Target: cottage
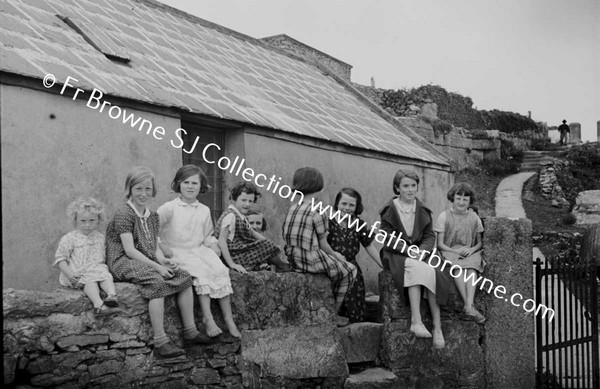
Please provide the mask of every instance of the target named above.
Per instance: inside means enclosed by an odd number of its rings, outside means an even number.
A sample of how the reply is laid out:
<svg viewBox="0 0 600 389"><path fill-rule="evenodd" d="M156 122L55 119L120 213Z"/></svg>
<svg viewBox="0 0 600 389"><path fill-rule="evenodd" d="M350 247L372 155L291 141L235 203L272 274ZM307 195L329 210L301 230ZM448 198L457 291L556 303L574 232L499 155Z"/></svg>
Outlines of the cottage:
<svg viewBox="0 0 600 389"><path fill-rule="evenodd" d="M146 165L156 173L158 192L154 207L172 198L168 185L175 171L184 163L197 163L207 172L213 190L201 197L217 218L227 204L228 188L251 175L265 185L277 184L278 188L264 187L260 203L265 209L270 228L267 235L281 245L281 226L290 201L286 196L296 167L312 166L322 170L326 181L324 198L331 201L342 186L353 186L363 194L367 220L377 220L377 210L392 195L391 180L395 171L403 166L415 169L422 178L421 196L437 214L445 207L444 194L453 181L450 165L444 157L409 128L401 124L356 91L349 81L349 65L296 41L280 36L259 40L149 0L58 1L2 0L0 27L2 35L0 94L1 108L3 277L4 287L49 291L57 287L57 272L51 266L58 239L72 227L64 214L65 206L77 195L91 195L107 203L109 216L122 203L124 175L133 166ZM363 260L368 290L376 290L376 266Z"/></svg>

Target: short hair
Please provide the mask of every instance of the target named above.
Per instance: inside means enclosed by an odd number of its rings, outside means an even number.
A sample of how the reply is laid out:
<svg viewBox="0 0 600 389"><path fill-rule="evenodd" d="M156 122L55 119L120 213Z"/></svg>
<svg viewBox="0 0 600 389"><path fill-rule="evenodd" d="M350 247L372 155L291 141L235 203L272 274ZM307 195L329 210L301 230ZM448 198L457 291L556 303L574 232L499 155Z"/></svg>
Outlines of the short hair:
<svg viewBox="0 0 600 389"><path fill-rule="evenodd" d="M254 204L249 207L246 216L255 215L262 215L262 221L263 223L261 231L266 231L267 227L267 222L264 216L264 214L262 210L255 204Z"/></svg>
<svg viewBox="0 0 600 389"><path fill-rule="evenodd" d="M98 217L99 222L105 221L105 207L103 203L91 197L83 198L84 197L79 197L68 205L66 213L68 217L72 219L74 226L76 226L78 214L86 211Z"/></svg>
<svg viewBox="0 0 600 389"><path fill-rule="evenodd" d="M449 191L448 190L447 196L448 200L452 202L454 201L454 196L457 195L466 196L470 197L470 204L475 203L475 194L473 188L469 184L464 182L460 182L453 185Z"/></svg>
<svg viewBox="0 0 600 389"><path fill-rule="evenodd" d="M257 187L253 183L245 181L239 181L230 191L230 200L236 201L239 196L243 193L250 194L255 194L255 202L261 195Z"/></svg>
<svg viewBox="0 0 600 389"><path fill-rule="evenodd" d="M171 189L176 193L181 193L180 184L188 178L197 174L199 177L201 186L200 190L200 194L204 193L211 189L211 187L208 183L207 177L203 170L199 167L193 164L189 164L183 166L179 168L171 184Z"/></svg>
<svg viewBox="0 0 600 389"><path fill-rule="evenodd" d="M418 175L413 171L400 169L396 173L393 180L393 190L394 194L399 195L399 193L396 188L399 186L403 178L409 178L414 180L417 182L417 186L420 182L420 179Z"/></svg>
<svg viewBox="0 0 600 389"><path fill-rule="evenodd" d="M340 190L336 196L334 204L334 210L338 211L338 206L340 199L341 201L342 194L345 194L355 199L356 199L356 208L355 213L358 217L364 210L362 202L362 197L358 191L353 188L345 187Z"/></svg>
<svg viewBox="0 0 600 389"><path fill-rule="evenodd" d="M324 180L322 175L320 171L315 168L309 167L305 167L296 170L294 174L293 179L292 189L301 192L302 194L309 195L318 192L322 190L324 186Z"/></svg>
<svg viewBox="0 0 600 389"><path fill-rule="evenodd" d="M564 120L563 119L562 123L566 123L568 121Z"/></svg>
<svg viewBox="0 0 600 389"><path fill-rule="evenodd" d="M128 200L131 196L131 188L147 179L151 179L153 188L152 193L152 197L154 198L157 192L156 188L154 175L151 170L143 166L139 166L133 168L128 174L126 178L125 187L126 197Z"/></svg>

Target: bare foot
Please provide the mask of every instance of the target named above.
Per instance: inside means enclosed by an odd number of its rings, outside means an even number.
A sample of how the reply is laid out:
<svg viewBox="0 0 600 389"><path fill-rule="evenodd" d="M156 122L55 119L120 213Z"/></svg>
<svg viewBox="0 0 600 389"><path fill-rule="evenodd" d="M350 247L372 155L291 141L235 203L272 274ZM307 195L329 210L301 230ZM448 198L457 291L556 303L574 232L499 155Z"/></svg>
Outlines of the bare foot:
<svg viewBox="0 0 600 389"><path fill-rule="evenodd" d="M433 334L433 348L438 349L444 348L445 346L445 340L443 336L443 334L441 330L434 329Z"/></svg>
<svg viewBox="0 0 600 389"><path fill-rule="evenodd" d="M228 329L231 335L237 338L241 338L241 334L236 325L233 321L228 321L227 324Z"/></svg>
<svg viewBox="0 0 600 389"><path fill-rule="evenodd" d="M410 329L410 331L414 333L417 338L431 338L432 334L427 330L423 323L420 323L416 324L411 324Z"/></svg>
<svg viewBox="0 0 600 389"><path fill-rule="evenodd" d="M211 337L215 337L222 333L222 331L216 324L213 318L209 318L211 319L203 319L203 323L205 327L208 336Z"/></svg>
<svg viewBox="0 0 600 389"><path fill-rule="evenodd" d="M339 327L343 327L348 325L349 324L349 320L348 318L343 316L337 315L336 320L336 326Z"/></svg>

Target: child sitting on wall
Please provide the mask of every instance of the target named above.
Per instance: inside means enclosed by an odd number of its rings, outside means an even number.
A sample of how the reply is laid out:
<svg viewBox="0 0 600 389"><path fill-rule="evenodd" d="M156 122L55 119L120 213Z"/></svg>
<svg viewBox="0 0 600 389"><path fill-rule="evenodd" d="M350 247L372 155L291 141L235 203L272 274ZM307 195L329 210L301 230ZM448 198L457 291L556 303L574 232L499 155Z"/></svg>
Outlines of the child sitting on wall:
<svg viewBox="0 0 600 389"><path fill-rule="evenodd" d="M289 265L279 259L280 249L270 240L251 228L250 224L246 216L250 208L256 201L260 194L254 184L242 181L237 183L231 190L230 198L232 202L216 223L216 229L215 233L224 260L229 267L244 274L249 270L259 270L262 263L274 264L281 271L289 271Z"/></svg>
<svg viewBox="0 0 600 389"><path fill-rule="evenodd" d="M347 261L340 253L333 250L327 241L327 222L326 217L311 209L312 201L320 202L319 195L324 186L323 175L316 169L307 167L296 170L293 179L293 189L303 193L304 197L303 202L292 205L286 217L283 227L283 237L285 241L285 251L293 271L320 274L326 274L331 281L335 302L335 310L338 315L336 321L337 326L343 326L348 324L348 319L339 315L340 309L349 289L356 278L357 272L356 267Z"/></svg>
<svg viewBox="0 0 600 389"><path fill-rule="evenodd" d="M59 277L60 284L71 288L82 288L93 304L95 314L104 314L110 311L109 307L117 307L118 303L112 276L105 263L105 236L97 230L99 223L104 220L104 206L98 200L91 198L79 198L71 203L67 209L67 215L72 219L75 229L62 237L57 248L54 265L62 271ZM100 296L100 288L108 294L104 302Z"/></svg>

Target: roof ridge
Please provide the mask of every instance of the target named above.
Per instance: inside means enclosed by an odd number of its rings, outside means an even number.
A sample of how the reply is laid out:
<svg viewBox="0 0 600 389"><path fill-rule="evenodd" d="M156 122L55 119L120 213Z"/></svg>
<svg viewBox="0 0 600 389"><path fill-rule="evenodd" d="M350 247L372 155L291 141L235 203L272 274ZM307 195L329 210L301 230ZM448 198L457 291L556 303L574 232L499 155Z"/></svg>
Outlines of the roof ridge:
<svg viewBox="0 0 600 389"><path fill-rule="evenodd" d="M350 64L320 50L314 47L300 41L284 33L280 34L278 34L261 38L259 39L262 41L269 39L281 37L285 37L301 45L311 49L336 61L349 66L352 68L354 66Z"/></svg>

